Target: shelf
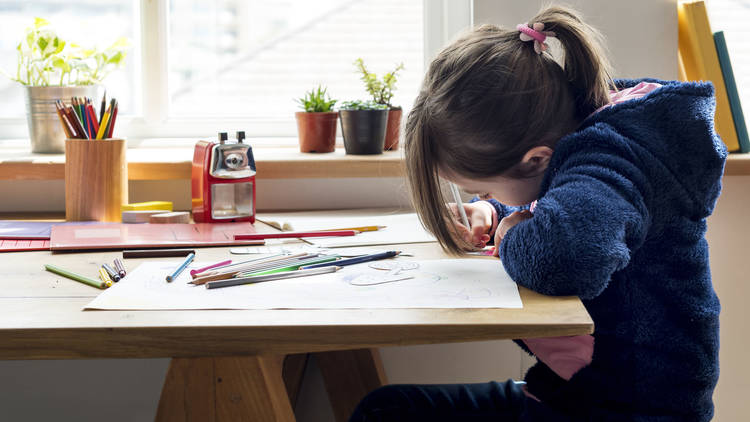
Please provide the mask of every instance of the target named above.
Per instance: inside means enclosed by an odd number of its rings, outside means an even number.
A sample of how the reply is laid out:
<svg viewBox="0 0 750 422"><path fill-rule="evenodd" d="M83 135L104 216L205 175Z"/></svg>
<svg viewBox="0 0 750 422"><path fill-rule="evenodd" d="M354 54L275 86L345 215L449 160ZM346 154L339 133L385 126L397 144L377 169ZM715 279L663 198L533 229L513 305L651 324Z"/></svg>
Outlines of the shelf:
<svg viewBox="0 0 750 422"><path fill-rule="evenodd" d="M355 178L400 177L404 176L402 151L391 151L375 155L346 155L341 148L332 153L301 153L293 148L255 148L254 152L257 170L257 179L333 178ZM193 148L163 148L129 148L127 152L129 180L173 180L190 179ZM64 154L36 154L3 150L0 154L0 180L64 180Z"/></svg>
<svg viewBox="0 0 750 422"><path fill-rule="evenodd" d="M405 176L402 151L391 151L375 155L345 155L343 148L338 148L332 153L301 153L294 147L255 147L254 151L258 179L335 178L362 178L401 177ZM128 148L128 171L130 180L190 180L193 148L189 146L169 147L151 145ZM19 147L7 146L0 143L0 180L64 180L64 154L33 154L28 151L28 147ZM750 154L730 154L725 167L725 176L750 176Z"/></svg>

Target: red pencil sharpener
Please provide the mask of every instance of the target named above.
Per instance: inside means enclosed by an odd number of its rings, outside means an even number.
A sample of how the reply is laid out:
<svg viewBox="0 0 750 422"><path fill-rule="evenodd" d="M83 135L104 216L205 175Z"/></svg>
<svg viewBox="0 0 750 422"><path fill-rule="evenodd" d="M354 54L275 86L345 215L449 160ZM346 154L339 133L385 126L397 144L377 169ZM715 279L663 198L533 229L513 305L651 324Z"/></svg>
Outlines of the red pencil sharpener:
<svg viewBox="0 0 750 422"><path fill-rule="evenodd" d="M227 140L227 133L221 132L217 141L207 141L201 140L196 143L192 166L192 209L194 221L211 223L226 222L255 221L255 206L256 186L255 182L256 168L251 146L244 142L244 132L237 132L237 141L230 144Z"/></svg>

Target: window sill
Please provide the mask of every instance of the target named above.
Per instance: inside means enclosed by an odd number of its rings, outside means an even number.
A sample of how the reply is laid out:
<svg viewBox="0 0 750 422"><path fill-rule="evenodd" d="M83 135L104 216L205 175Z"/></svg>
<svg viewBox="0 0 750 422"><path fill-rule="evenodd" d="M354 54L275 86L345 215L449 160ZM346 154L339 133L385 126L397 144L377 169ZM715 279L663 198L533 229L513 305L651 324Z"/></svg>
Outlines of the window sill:
<svg viewBox="0 0 750 422"><path fill-rule="evenodd" d="M300 153L296 146L280 147L264 147L253 148L257 170L257 179L334 178L357 178L400 177L404 176L403 165L403 156L401 151L390 151L375 155L346 155L342 147L331 153ZM144 141L135 146L130 146L127 151L129 180L175 180L190 179L193 151L193 142L176 142L166 146L164 142ZM64 180L65 154L34 154L29 151L28 143L17 141L0 141L0 180Z"/></svg>
<svg viewBox="0 0 750 422"><path fill-rule="evenodd" d="M294 147L269 147L263 146L254 148L258 179L333 178L359 178L400 177L404 176L402 151L390 151L375 155L346 155L342 147L331 153L301 153ZM128 149L128 174L130 180L175 180L190 179L193 149L192 143L181 142L170 145L155 141L145 141ZM0 141L0 180L64 180L64 154L33 154L29 152L28 144L20 141ZM730 154L726 164L725 176L750 176L750 154Z"/></svg>

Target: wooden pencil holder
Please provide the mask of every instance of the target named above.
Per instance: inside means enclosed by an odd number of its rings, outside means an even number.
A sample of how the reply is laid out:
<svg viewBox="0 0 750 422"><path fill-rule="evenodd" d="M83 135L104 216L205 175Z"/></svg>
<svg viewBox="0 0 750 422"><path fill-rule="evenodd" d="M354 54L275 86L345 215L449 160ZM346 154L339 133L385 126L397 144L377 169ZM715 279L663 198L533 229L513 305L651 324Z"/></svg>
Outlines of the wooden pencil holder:
<svg viewBox="0 0 750 422"><path fill-rule="evenodd" d="M126 154L126 141L122 139L92 140L76 139L66 139L65 144L65 204L67 221L100 221L117 222L121 221L121 206L128 202L128 178Z"/></svg>

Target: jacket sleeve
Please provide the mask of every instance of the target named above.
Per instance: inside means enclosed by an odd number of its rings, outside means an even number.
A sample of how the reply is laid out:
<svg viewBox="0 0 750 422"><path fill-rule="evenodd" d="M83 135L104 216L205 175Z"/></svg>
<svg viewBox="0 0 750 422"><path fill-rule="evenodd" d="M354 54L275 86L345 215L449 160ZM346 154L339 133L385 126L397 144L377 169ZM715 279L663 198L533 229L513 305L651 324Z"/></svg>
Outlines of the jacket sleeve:
<svg viewBox="0 0 750 422"><path fill-rule="evenodd" d="M606 288L613 273L624 268L629 262L632 253L643 241L648 228L649 217L644 198L648 183L643 173L633 164L615 152L602 148L569 155L560 167L550 169L548 189L538 201L532 218L521 222L509 229L500 245L500 257L507 272L518 284L543 294L554 295L576 295L583 299L590 299L597 296Z"/></svg>

